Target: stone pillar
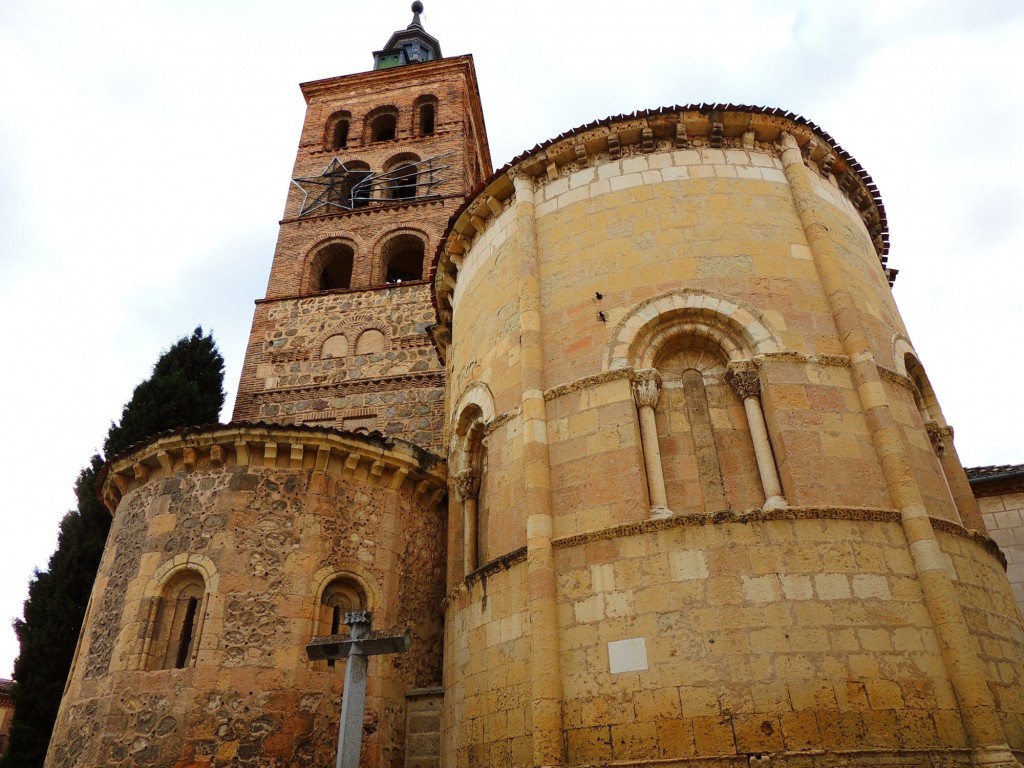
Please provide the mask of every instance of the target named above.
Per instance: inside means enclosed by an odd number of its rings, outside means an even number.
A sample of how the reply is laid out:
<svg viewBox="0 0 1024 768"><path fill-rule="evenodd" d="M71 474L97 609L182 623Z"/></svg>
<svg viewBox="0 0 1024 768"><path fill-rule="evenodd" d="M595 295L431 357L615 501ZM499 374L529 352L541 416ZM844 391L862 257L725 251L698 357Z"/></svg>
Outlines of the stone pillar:
<svg viewBox="0 0 1024 768"><path fill-rule="evenodd" d="M852 376L890 494L899 512L914 566L939 642L948 675L959 702L965 729L972 748L972 760L975 764L1003 768L1020 768L1009 747L985 674L935 536L919 486L911 470L898 425L886 397L884 386L864 330L865 324L856 301L845 281L841 256L831 239L830 225L820 208L828 204L816 195L812 173L806 166L796 139L785 131L781 137L783 167L845 354L850 358Z"/></svg>
<svg viewBox="0 0 1024 768"><path fill-rule="evenodd" d="M549 454L544 386L544 361L539 260L537 249L534 181L526 174L516 174L513 179L515 191L515 218L520 235L518 271L519 285L519 315L524 499L527 510L527 584L531 641L530 664L533 765L537 768L565 765L562 721L562 685L560 669L557 610L557 584L552 543L553 527Z"/></svg>
<svg viewBox="0 0 1024 768"><path fill-rule="evenodd" d="M455 486L462 500L463 512L463 540L464 574L467 575L478 568L478 500L481 478L471 469L458 474L455 478Z"/></svg>
<svg viewBox="0 0 1024 768"><path fill-rule="evenodd" d="M656 369L642 369L634 371L632 385L634 400L638 410L641 438L651 509L651 517L657 519L670 517L672 513L668 508L666 490L654 411L659 399L662 378Z"/></svg>
<svg viewBox="0 0 1024 768"><path fill-rule="evenodd" d="M341 713L339 724L339 738L336 768L359 768L360 763L368 661L367 656L356 648L347 659ZM370 613L364 610L346 613L345 622L350 628L350 638L356 641L370 632Z"/></svg>
<svg viewBox="0 0 1024 768"><path fill-rule="evenodd" d="M783 494L772 447L768 434L760 397L760 379L756 370L748 367L730 367L727 376L729 383L743 404L748 423L760 477L766 500L763 506L764 510L784 508L789 505Z"/></svg>

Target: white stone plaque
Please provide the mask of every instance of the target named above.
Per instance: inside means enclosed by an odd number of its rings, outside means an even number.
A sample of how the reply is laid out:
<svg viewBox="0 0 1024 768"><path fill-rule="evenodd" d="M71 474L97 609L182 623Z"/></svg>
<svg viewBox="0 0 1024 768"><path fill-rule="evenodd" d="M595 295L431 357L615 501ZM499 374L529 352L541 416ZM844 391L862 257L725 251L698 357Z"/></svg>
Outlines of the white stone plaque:
<svg viewBox="0 0 1024 768"><path fill-rule="evenodd" d="M608 642L608 650L610 673L615 674L633 671L642 671L648 669L648 664L645 637Z"/></svg>

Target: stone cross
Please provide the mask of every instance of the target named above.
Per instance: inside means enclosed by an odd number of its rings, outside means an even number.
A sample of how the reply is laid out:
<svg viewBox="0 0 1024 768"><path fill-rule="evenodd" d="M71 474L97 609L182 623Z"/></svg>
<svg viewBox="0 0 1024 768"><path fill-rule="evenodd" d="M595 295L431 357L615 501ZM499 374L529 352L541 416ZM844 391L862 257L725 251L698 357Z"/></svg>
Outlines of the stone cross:
<svg viewBox="0 0 1024 768"><path fill-rule="evenodd" d="M335 768L359 768L365 701L368 657L374 655L405 653L411 644L411 632L394 630L370 630L372 615L369 611L346 612L344 623L350 627L350 636L332 635L311 638L306 647L308 658L312 661L327 659L347 659L339 731L338 751Z"/></svg>

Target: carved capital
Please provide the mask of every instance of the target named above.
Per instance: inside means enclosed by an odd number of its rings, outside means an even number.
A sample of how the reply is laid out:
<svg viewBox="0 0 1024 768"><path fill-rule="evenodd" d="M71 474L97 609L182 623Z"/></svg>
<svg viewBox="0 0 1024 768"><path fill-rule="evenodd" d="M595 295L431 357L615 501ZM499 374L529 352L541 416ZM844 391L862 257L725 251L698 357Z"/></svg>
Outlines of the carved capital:
<svg viewBox="0 0 1024 768"><path fill-rule="evenodd" d="M478 496L480 487L480 476L472 471L468 470L458 474L452 479L454 487L462 499L475 498Z"/></svg>
<svg viewBox="0 0 1024 768"><path fill-rule="evenodd" d="M647 406L656 407L659 398L662 381L660 374L655 368L635 370L633 374L633 393L635 402L638 407Z"/></svg>
<svg viewBox="0 0 1024 768"><path fill-rule="evenodd" d="M943 428L935 421L925 422L925 427L934 450L938 455L942 455L945 451L944 437L945 437Z"/></svg>
<svg viewBox="0 0 1024 768"><path fill-rule="evenodd" d="M760 379L757 371L750 369L744 369L742 370L732 370L727 373L726 377L730 385L741 400L744 400L749 397L756 397L760 395Z"/></svg>

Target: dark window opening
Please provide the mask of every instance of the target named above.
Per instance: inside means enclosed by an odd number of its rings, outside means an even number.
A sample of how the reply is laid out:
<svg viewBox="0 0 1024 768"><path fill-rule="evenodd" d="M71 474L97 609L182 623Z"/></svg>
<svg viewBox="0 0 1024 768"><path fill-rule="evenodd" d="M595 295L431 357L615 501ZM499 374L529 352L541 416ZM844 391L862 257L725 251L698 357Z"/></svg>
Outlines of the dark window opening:
<svg viewBox="0 0 1024 768"><path fill-rule="evenodd" d="M339 120L335 126L333 136L333 148L338 149L347 148L349 129L349 120Z"/></svg>
<svg viewBox="0 0 1024 768"><path fill-rule="evenodd" d="M371 129L372 141L376 142L389 141L396 138L396 129L397 119L395 114L383 114L374 119Z"/></svg>
<svg viewBox="0 0 1024 768"><path fill-rule="evenodd" d="M345 613L362 609L366 604L365 598L360 588L346 578L339 578L328 585L321 597L321 603L318 615L316 633L322 635L329 635L347 634L343 628ZM337 666L335 659L327 659L327 668L333 668ZM327 651L336 653L339 649L338 645L324 647Z"/></svg>
<svg viewBox="0 0 1024 768"><path fill-rule="evenodd" d="M388 262L386 282L390 284L422 280L423 254L422 250L408 249L395 254Z"/></svg>
<svg viewBox="0 0 1024 768"><path fill-rule="evenodd" d="M435 109L433 104L424 104L420 109L420 132L421 136L433 135L435 129Z"/></svg>
<svg viewBox="0 0 1024 768"><path fill-rule="evenodd" d="M415 167L411 165L400 165L392 171L391 194L391 199L410 199L416 197L417 179L417 172Z"/></svg>
<svg viewBox="0 0 1024 768"><path fill-rule="evenodd" d="M322 291L350 288L353 269L354 254L351 248L343 244L336 243L327 246L320 254L320 259L322 266L319 277L319 283L315 290Z"/></svg>
<svg viewBox="0 0 1024 768"><path fill-rule="evenodd" d="M347 170L333 175L327 190L327 202L346 208L359 208L364 207L368 204L370 197L370 185L362 183L373 174L369 171L360 171Z"/></svg>
<svg viewBox="0 0 1024 768"><path fill-rule="evenodd" d="M341 606L335 605L333 609L331 621L331 627L330 634L335 635L339 634L342 621L342 614L343 612ZM328 659L327 663L329 667L335 667L336 659Z"/></svg>
<svg viewBox="0 0 1024 768"><path fill-rule="evenodd" d="M188 601L177 652L175 668L181 669L185 667L190 655L195 626L195 622L198 605L198 598L192 596Z"/></svg>

